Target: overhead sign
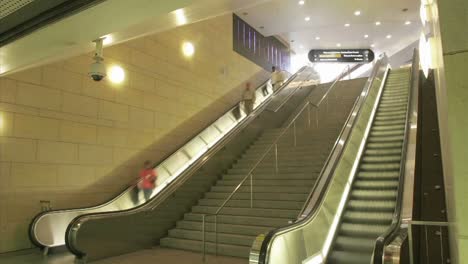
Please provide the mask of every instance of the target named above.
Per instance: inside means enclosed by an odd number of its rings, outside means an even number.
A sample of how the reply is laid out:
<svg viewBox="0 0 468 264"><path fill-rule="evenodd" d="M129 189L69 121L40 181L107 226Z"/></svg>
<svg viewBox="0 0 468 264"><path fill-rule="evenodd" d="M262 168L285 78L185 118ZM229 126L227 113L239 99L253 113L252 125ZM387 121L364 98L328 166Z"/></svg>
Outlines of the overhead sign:
<svg viewBox="0 0 468 264"><path fill-rule="evenodd" d="M374 61L374 54L372 50L368 49L333 49L327 50L321 49L319 50L310 50L308 57L311 62L316 63L322 62L335 63L366 63Z"/></svg>

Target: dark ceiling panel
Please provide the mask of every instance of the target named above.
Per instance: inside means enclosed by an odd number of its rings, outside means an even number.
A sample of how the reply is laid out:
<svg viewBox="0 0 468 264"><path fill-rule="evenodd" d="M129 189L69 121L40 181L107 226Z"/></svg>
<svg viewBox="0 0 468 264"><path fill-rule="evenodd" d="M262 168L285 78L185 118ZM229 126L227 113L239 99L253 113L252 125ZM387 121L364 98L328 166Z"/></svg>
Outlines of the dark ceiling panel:
<svg viewBox="0 0 468 264"><path fill-rule="evenodd" d="M0 0L0 8L3 8L0 12L0 47L5 45L21 37L49 24L87 8L106 0Z"/></svg>

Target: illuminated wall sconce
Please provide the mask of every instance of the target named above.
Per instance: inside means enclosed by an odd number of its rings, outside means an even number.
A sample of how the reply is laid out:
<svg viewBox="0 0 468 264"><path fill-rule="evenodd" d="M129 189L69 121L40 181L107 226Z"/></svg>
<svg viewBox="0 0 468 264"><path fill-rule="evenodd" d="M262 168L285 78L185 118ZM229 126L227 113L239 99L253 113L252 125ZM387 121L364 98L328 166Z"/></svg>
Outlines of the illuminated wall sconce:
<svg viewBox="0 0 468 264"><path fill-rule="evenodd" d="M191 57L193 56L195 52L195 48L193 44L190 42L184 42L182 45L182 51L184 56L187 57Z"/></svg>
<svg viewBox="0 0 468 264"><path fill-rule="evenodd" d="M118 84L122 83L125 79L125 72L122 67L118 66L119 65L115 65L110 67L107 74L109 78L109 80L113 83Z"/></svg>
<svg viewBox="0 0 468 264"><path fill-rule="evenodd" d="M176 23L178 26L187 24L187 18L185 14L184 9L178 9L173 12L175 16Z"/></svg>

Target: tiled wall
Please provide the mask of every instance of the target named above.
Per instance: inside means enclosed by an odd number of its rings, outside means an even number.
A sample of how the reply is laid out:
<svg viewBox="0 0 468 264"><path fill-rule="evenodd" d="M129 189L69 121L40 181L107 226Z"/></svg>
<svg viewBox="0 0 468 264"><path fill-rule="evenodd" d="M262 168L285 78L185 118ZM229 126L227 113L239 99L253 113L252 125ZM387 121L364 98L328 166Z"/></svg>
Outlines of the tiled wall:
<svg viewBox="0 0 468 264"><path fill-rule="evenodd" d="M434 30L436 41L435 54L437 86L437 99L439 114L439 120L446 190L448 205L448 209L451 233L452 263L464 263L468 257L468 211L468 189L468 142L467 138L468 134L468 76L467 72L468 58L468 34L466 34L468 26L468 2L464 0L445 1L439 0L438 5L438 16L434 16L436 26Z"/></svg>
<svg viewBox="0 0 468 264"><path fill-rule="evenodd" d="M157 160L167 154L201 128L218 116L239 99L243 82L250 78L255 84L266 79L268 74L257 66L232 51L232 15L227 15L105 48L104 53L106 65L120 64L126 72L126 80L118 86L107 81L95 82L87 78L92 53L0 78L0 253L30 247L27 232L27 227L32 217L41 210L39 200L49 200L53 209L93 205L109 199L132 182L144 159ZM195 54L191 59L182 56L181 45L183 41L191 41L195 47Z"/></svg>

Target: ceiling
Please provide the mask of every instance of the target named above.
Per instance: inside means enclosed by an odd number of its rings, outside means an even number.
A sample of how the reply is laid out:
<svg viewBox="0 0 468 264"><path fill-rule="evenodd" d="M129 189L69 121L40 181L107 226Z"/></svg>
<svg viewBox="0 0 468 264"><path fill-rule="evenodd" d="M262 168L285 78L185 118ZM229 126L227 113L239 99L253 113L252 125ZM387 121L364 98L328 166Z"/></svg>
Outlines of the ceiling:
<svg viewBox="0 0 468 264"><path fill-rule="evenodd" d="M37 30L26 36L4 46L0 47L0 76L28 68L85 53L90 52L94 49L93 40L103 36L108 36L105 45L114 45L134 38L167 30L174 27L231 12L265 2L266 0L140 0L106 0L101 3L59 21Z"/></svg>
<svg viewBox="0 0 468 264"><path fill-rule="evenodd" d="M394 0L390 1L378 0L305 0L304 5L300 5L298 0L274 0L237 11L239 16L265 35L278 35L291 43L291 48L297 53L306 53L309 49L318 48L337 48L337 43L341 44L341 48L370 48L374 44L373 48L377 53L382 52L392 54L418 39L421 28L419 16L420 0ZM360 10L360 16L355 16L354 12ZM410 21L411 25L405 25L405 21ZM387 39L387 35L391 35L391 39ZM381 22L379 26L374 23ZM349 27L344 26L349 23ZM368 34L368 38L363 37ZM310 20L306 21L307 16Z"/></svg>
<svg viewBox="0 0 468 264"><path fill-rule="evenodd" d="M46 63L89 52L94 49L93 40L102 36L110 36L111 41L106 45L113 45L134 38L163 31L178 26L194 22L233 11L266 36L275 35L290 43L296 54L305 54L311 48L336 48L336 44L340 43L342 48L366 48L373 44L377 53L384 51L390 55L403 48L418 38L420 29L419 16L419 0L395 0L391 1L375 0L305 0L305 5L299 5L297 0L131 0L106 0L99 4L35 31L28 35L0 48L0 75L2 75ZM360 9L361 15L356 17L353 13ZM382 22L380 26L375 25L376 20ZM405 25L404 21L411 21L411 25ZM389 34L393 35L391 39L385 38ZM310 17L310 21L305 21L304 17ZM345 27L344 23L349 23L350 27ZM365 34L369 35L368 39L363 38ZM321 40L315 40L318 35ZM404 7L409 10L403 12Z"/></svg>

